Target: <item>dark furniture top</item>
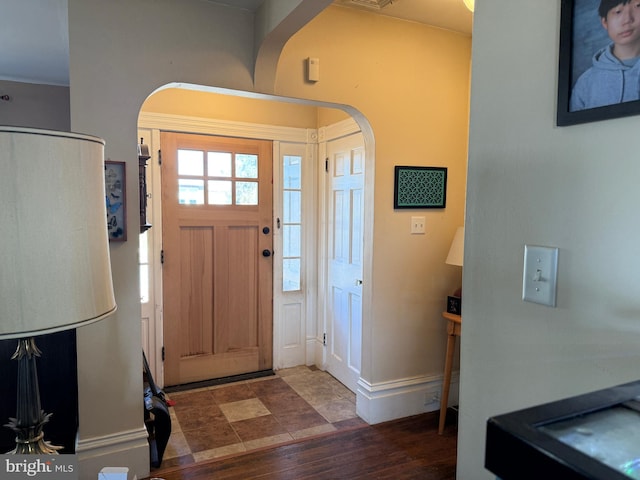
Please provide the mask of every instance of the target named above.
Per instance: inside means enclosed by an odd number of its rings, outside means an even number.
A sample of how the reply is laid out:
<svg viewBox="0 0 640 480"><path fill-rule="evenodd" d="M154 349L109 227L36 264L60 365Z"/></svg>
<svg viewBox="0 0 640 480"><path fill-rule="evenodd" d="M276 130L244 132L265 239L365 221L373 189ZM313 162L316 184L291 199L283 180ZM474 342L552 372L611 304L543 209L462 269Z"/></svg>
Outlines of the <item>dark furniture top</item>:
<svg viewBox="0 0 640 480"><path fill-rule="evenodd" d="M485 461L485 467L503 480L524 480L545 478L603 480L619 480L640 479L640 380L490 418L487 423Z"/></svg>

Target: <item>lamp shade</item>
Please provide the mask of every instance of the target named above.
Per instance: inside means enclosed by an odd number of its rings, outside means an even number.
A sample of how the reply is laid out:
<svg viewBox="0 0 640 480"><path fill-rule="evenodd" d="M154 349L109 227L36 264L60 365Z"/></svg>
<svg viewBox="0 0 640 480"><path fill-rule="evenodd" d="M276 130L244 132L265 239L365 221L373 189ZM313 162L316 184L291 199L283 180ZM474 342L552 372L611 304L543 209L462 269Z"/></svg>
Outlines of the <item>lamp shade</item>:
<svg viewBox="0 0 640 480"><path fill-rule="evenodd" d="M447 257L445 263L450 265L463 266L464 246L464 227L458 227L455 234Z"/></svg>
<svg viewBox="0 0 640 480"><path fill-rule="evenodd" d="M464 3L467 8L472 12L474 12L474 5L475 1L473 0L463 0Z"/></svg>
<svg viewBox="0 0 640 480"><path fill-rule="evenodd" d="M106 219L104 176L104 140L90 136L53 131L0 126L0 339L31 336L71 329L102 319L116 310L112 281Z"/></svg>

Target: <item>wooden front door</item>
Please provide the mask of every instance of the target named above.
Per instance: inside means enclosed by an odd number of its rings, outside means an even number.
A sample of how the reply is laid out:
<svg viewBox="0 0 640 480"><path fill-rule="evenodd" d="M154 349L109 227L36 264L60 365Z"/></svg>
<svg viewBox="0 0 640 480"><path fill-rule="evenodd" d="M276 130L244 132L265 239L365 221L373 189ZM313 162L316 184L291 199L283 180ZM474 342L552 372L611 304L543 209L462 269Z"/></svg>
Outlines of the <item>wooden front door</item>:
<svg viewBox="0 0 640 480"><path fill-rule="evenodd" d="M162 162L163 262L163 314L165 357L165 385L175 385L270 369L272 365L272 201L272 144L268 141L174 133L161 133Z"/></svg>

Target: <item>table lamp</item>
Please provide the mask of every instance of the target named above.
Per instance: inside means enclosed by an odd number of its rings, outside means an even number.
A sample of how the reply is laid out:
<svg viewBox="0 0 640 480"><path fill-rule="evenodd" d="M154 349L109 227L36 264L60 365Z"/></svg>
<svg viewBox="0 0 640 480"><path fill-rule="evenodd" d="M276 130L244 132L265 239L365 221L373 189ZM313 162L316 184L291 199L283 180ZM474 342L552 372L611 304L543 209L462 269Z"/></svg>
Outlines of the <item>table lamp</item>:
<svg viewBox="0 0 640 480"><path fill-rule="evenodd" d="M455 234L447 257L445 261L446 264L458 266L463 266L464 248L464 226L458 227Z"/></svg>
<svg viewBox="0 0 640 480"><path fill-rule="evenodd" d="M104 140L95 137L47 130L0 126L0 246L0 339L18 339L18 346L12 358L18 362L17 413L7 426L16 432L16 447L10 454L52 454L62 447L51 446L44 439L43 427L50 417L41 410L36 361L40 354L33 337L75 328L104 319L116 310L111 274L106 219L104 176Z"/></svg>
<svg viewBox="0 0 640 480"><path fill-rule="evenodd" d="M445 261L446 264L463 267L464 247L464 226L461 227L458 227L455 234L447 257ZM453 299L449 296L447 310L451 313L460 313L460 301L462 293L462 287L459 287L453 294Z"/></svg>

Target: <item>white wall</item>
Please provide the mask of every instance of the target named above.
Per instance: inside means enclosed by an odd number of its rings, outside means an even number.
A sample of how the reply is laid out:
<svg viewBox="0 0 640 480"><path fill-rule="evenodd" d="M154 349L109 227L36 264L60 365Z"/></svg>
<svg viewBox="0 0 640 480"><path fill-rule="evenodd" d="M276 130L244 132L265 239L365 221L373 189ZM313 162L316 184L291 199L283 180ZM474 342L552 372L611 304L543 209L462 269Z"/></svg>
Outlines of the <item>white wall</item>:
<svg viewBox="0 0 640 480"><path fill-rule="evenodd" d="M142 378L139 285L137 262L139 220L136 215L138 194L137 121L139 110L146 97L161 85L177 81L250 89L253 53L252 32L252 15L246 12L224 8L205 1L138 0L134 1L69 0L71 129L75 131L97 135L106 140L105 155L112 160L127 161L128 234L129 241L111 246L114 285L118 311L112 319L78 330L79 424L79 451L81 478L95 478L101 466L127 466L141 479L149 471L148 450L142 415Z"/></svg>
<svg viewBox="0 0 640 480"><path fill-rule="evenodd" d="M69 87L46 85L0 80L0 95L8 95L11 99L0 101L0 124L7 125L55 130L68 131L70 122L69 103Z"/></svg>
<svg viewBox="0 0 640 480"><path fill-rule="evenodd" d="M568 127L555 127L558 38L561 2L515 2L511 0L477 1L474 28L463 307L464 314L461 361L461 394L459 428L458 479L467 480L495 478L483 468L486 419L493 415L637 379L640 375L640 281L637 250L640 227L638 220L640 161L637 146L640 116ZM558 307L552 308L521 301L523 248L526 243L559 247Z"/></svg>

